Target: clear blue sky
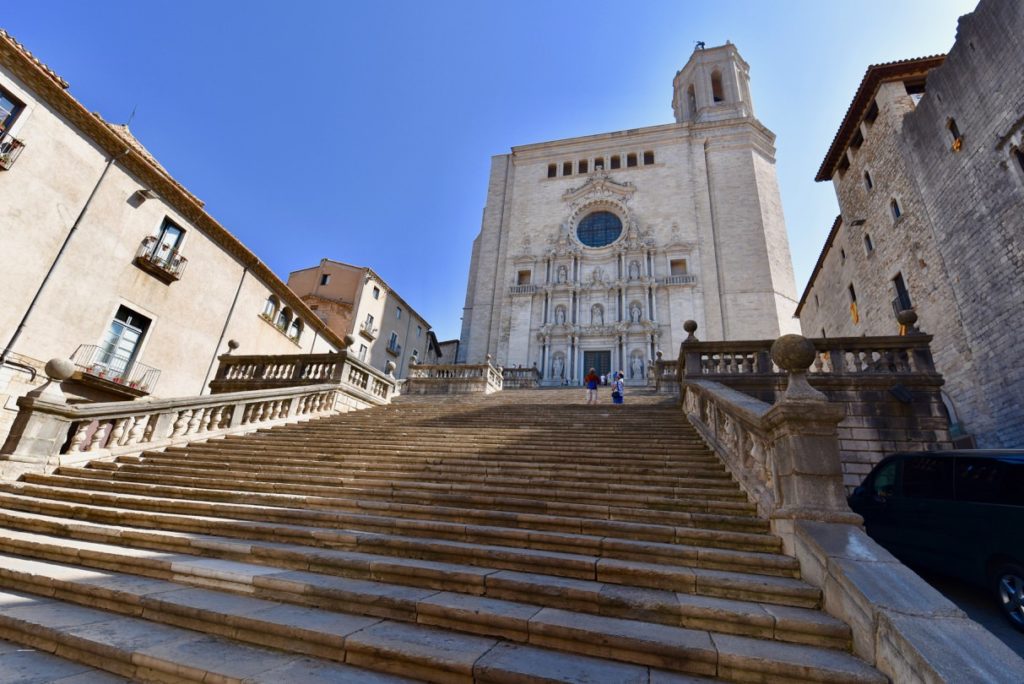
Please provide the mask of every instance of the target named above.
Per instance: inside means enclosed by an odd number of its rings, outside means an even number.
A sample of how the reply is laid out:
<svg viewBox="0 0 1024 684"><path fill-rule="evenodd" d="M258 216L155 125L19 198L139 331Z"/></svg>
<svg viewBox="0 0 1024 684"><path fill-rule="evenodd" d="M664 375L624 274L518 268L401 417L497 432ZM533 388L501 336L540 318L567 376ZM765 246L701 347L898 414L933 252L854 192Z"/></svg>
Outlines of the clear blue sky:
<svg viewBox="0 0 1024 684"><path fill-rule="evenodd" d="M181 0L155 2L35 0L4 5L0 24L72 84L71 92L88 108L121 123L138 107L132 130L174 176L207 203L207 209L283 277L324 257L373 267L433 325L440 339L458 337L472 239L478 233L491 155L507 152L510 146L671 122L671 80L700 39L714 46L732 40L750 65L755 115L777 135L777 167L800 293L838 208L831 185L812 180L867 65L948 51L955 37L957 17L972 10L975 0L743 1L688 2L526 1L409 2Z"/></svg>

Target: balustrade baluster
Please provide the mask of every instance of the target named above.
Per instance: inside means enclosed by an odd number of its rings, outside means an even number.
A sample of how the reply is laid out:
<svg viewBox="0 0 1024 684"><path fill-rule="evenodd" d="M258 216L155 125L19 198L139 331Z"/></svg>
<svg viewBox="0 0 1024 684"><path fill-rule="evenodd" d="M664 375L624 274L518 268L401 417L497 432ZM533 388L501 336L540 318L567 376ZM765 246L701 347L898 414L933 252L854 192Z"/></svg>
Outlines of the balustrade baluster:
<svg viewBox="0 0 1024 684"><path fill-rule="evenodd" d="M200 422L199 431L201 432L205 432L209 431L212 418L212 409L208 407L202 410L202 414Z"/></svg>
<svg viewBox="0 0 1024 684"><path fill-rule="evenodd" d="M98 423L97 427L89 443L87 451L95 451L101 446L111 425L110 423Z"/></svg>
<svg viewBox="0 0 1024 684"><path fill-rule="evenodd" d="M124 445L138 444L141 439L147 422L145 416L135 416L133 419L133 423L126 440L125 440Z"/></svg>
<svg viewBox="0 0 1024 684"><path fill-rule="evenodd" d="M119 444L121 439L125 432L129 419L127 416L122 418L116 419L110 438L111 443Z"/></svg>
<svg viewBox="0 0 1024 684"><path fill-rule="evenodd" d="M201 409L193 409L187 426L186 435L190 435L196 433L201 422Z"/></svg>
<svg viewBox="0 0 1024 684"><path fill-rule="evenodd" d="M75 453L81 451L82 446L85 441L89 427L91 423L88 420L83 422L79 423L68 449L68 453Z"/></svg>

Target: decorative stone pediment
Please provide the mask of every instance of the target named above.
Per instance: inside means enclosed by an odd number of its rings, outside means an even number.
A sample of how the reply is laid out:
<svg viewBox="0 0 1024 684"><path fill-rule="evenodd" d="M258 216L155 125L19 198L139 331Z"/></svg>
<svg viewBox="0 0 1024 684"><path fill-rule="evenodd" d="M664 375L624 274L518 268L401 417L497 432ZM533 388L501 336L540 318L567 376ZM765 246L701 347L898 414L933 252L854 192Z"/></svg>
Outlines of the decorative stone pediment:
<svg viewBox="0 0 1024 684"><path fill-rule="evenodd" d="M582 185L576 188L571 188L563 194L562 199L567 202L575 204L584 201L588 202L597 199L607 198L626 202L636 190L635 185L629 182L621 183L614 180L606 173L598 172L593 175Z"/></svg>

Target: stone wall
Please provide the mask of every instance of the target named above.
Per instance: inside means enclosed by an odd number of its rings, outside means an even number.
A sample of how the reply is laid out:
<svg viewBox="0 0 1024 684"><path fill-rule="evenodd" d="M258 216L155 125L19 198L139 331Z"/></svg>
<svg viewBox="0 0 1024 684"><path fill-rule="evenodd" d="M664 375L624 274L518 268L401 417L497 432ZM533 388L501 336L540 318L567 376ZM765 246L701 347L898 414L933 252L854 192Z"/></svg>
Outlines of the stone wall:
<svg viewBox="0 0 1024 684"><path fill-rule="evenodd" d="M915 111L904 119L903 136L906 152L935 232L935 242L956 295L949 301L948 316L962 324L968 348L966 374L943 368L952 393L967 416L972 433L977 432L979 447L1024 447L1024 366L1014 360L1020 354L1020 333L1024 323L1024 165L1013 149L1024 147L1024 69L1019 68L1024 58L1024 8L1020 3L1001 0L982 0L975 12L961 18L955 44L943 65L928 74L928 93ZM952 136L947 125L952 117L963 138L959 152L952 149Z"/></svg>

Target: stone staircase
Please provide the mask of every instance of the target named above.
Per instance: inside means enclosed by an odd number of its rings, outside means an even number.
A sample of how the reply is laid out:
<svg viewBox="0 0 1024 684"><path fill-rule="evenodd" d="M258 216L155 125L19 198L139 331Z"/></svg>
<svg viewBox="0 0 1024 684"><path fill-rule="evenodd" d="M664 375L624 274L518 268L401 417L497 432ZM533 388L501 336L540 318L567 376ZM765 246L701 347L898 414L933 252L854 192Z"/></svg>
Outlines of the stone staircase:
<svg viewBox="0 0 1024 684"><path fill-rule="evenodd" d="M661 397L631 393L624 406L585 406L579 390L523 390L482 396L402 400L392 405L215 441L0 483L0 637L135 681L378 682L412 679L439 682L617 682L774 681L885 682L885 677L852 655L850 629L820 610L820 591L799 579L799 570L730 476L672 404Z"/></svg>

